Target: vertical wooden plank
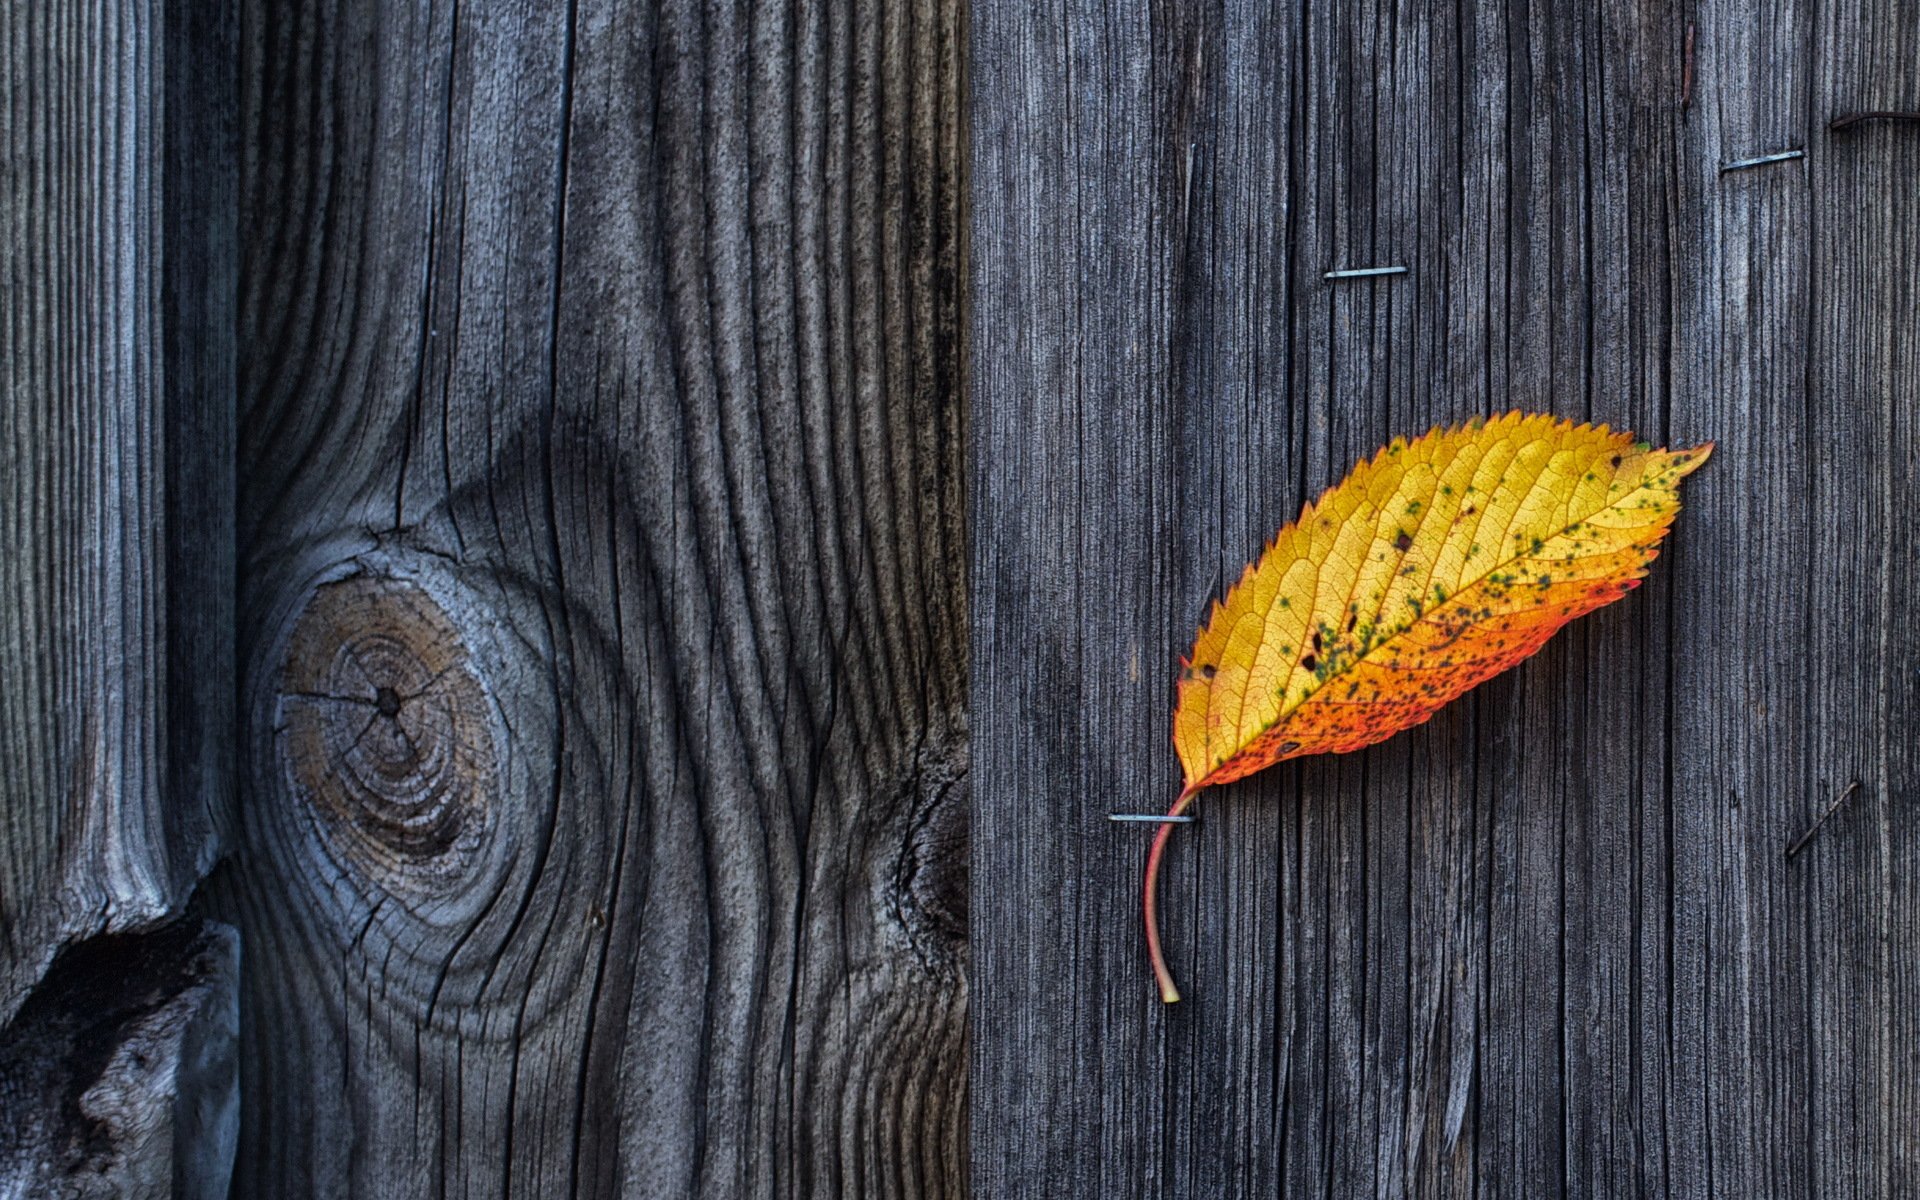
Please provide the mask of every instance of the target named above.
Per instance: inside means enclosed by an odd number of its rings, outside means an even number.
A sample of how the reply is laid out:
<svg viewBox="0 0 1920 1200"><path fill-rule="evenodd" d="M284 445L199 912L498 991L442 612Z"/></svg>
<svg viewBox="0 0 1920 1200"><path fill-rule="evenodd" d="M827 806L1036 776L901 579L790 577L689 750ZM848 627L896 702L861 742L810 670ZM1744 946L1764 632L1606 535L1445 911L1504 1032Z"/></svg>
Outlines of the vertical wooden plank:
<svg viewBox="0 0 1920 1200"><path fill-rule="evenodd" d="M233 244L231 11L218 1L150 0L120 4L10 4L0 16L0 137L8 162L0 214L0 373L0 593L9 598L0 620L0 1025L13 1015L61 947L106 932L138 931L177 914L219 850L229 785L231 703Z"/></svg>
<svg viewBox="0 0 1920 1200"><path fill-rule="evenodd" d="M985 2L974 9L974 177L975 288L975 986L995 1003L975 1020L976 1182L993 1196L1886 1194L1915 1166L1912 977L1894 951L1917 936L1896 798L1912 787L1907 742L1916 680L1899 616L1914 573L1910 531L1913 262L1898 224L1907 142L1849 166L1820 129L1842 80L1877 82L1852 107L1912 107L1887 87L1912 55L1912 25L1864 2L1837 13L1732 5L1282 6L1251 2L1133 13ZM1421 729L1351 757L1291 764L1205 799L1203 824L1176 836L1163 886L1164 928L1189 999L1169 1012L1154 999L1137 933L1142 839L1104 815L1162 804L1178 778L1165 746L1172 669L1207 601L1299 506L1390 435L1512 407L1545 409L1679 443L1721 443L1650 583ZM1857 845L1814 869L1782 852L1854 774ZM1811 159L1722 175L1722 162L1798 144ZM1406 276L1330 283L1328 268L1398 265ZM1853 221L1814 232L1829 202Z"/></svg>
<svg viewBox="0 0 1920 1200"><path fill-rule="evenodd" d="M0 1191L8 1195L224 1197L236 1126L235 941L230 928L178 917L223 846L231 790L233 331L233 11L218 0L10 5L0 15L0 141L8 164L0 190L0 595L0 932Z"/></svg>
<svg viewBox="0 0 1920 1200"><path fill-rule="evenodd" d="M1817 721L1805 668L1824 586L1817 578L1813 462L1826 451L1809 392L1809 314L1820 300L1808 248L1814 205L1804 158L1726 171L1724 165L1794 148L1817 154L1811 51L1818 28L1808 5L1752 6L1703 3L1697 14L1694 110L1688 114L1678 174L1682 202L1676 256L1676 394L1694 398L1673 420L1676 437L1718 439L1727 468L1688 514L1718 569L1679 577L1671 733L1673 874L1671 1189L1675 1195L1814 1194L1808 1076L1814 1048L1807 1036L1809 985L1805 910L1792 895L1783 851L1829 772L1816 760Z"/></svg>
<svg viewBox="0 0 1920 1200"><path fill-rule="evenodd" d="M422 3L247 4L241 644L246 665L244 852L223 904L248 936L247 1107L237 1188L254 1195L945 1196L964 1189L966 731L958 7L941 1L818 5Z"/></svg>
<svg viewBox="0 0 1920 1200"><path fill-rule="evenodd" d="M1103 814L1163 805L1176 769L1164 734L1161 676L1170 660L1182 564L1154 548L1177 546L1174 388L1177 255L1191 222L1189 97L1205 78L1200 49L1178 6L1146 8L981 3L972 7L972 281L974 422L972 726L981 787L974 814L973 981L991 980L974 1018L974 1188L984 1196L1166 1195L1179 1187L1178 1161L1194 1161L1193 1127L1181 1098L1208 1095L1193 1076L1192 1028L1140 1003L1133 879L1141 843L1113 833ZM1195 927L1183 886L1167 922L1170 936L1191 946Z"/></svg>
<svg viewBox="0 0 1920 1200"><path fill-rule="evenodd" d="M1920 607L1920 491L1920 322L1911 318L1920 308L1920 124L1880 122L1826 133L1831 118L1851 111L1920 111L1920 13L1912 5L1856 0L1821 11L1812 53L1808 167L1811 300L1807 320L1810 459L1804 471L1816 522L1810 533L1810 621L1802 668L1808 714L1809 790L1783 803L1784 831L1795 837L1819 820L1854 780L1861 785L1783 869L1797 934L1805 939L1808 1009L1803 1015L1811 1191L1841 1197L1902 1195L1920 1188L1920 905L1920 832L1912 818L1920 775L1913 728L1920 715L1920 645L1912 623Z"/></svg>
<svg viewBox="0 0 1920 1200"><path fill-rule="evenodd" d="M1542 786L1563 810L1558 941L1561 987L1557 1050L1563 1082L1561 1189L1578 1196L1665 1195L1671 1186L1662 1118L1669 1032L1670 714L1675 671L1674 623L1691 619L1672 597L1683 576L1711 574L1698 547L1711 540L1693 525L1693 492L1721 486L1717 480L1688 494L1689 512L1632 605L1615 606L1579 623L1547 662L1557 678L1552 711L1536 712L1528 740L1552 738L1557 753L1533 760ZM1659 444L1689 444L1713 435L1674 428L1695 398L1671 380L1675 271L1688 252L1675 238L1677 173L1694 169L1680 160L1679 133L1695 102L1688 92L1685 12L1619 4L1578 14L1579 50L1564 100L1569 146L1558 208L1584 261L1580 299L1556 305L1584 383L1587 416L1634 429Z"/></svg>

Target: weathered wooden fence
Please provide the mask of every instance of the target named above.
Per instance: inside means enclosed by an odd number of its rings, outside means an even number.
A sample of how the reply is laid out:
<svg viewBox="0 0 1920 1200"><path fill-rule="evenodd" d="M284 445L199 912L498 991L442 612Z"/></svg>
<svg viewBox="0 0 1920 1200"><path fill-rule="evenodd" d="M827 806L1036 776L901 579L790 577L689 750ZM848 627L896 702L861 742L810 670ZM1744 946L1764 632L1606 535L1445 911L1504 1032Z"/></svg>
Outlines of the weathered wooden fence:
<svg viewBox="0 0 1920 1200"><path fill-rule="evenodd" d="M1920 837L1914 831L1920 568L1920 123L1831 117L1920 107L1920 12L1891 0L1481 5L804 2L53 0L3 9L0 367L0 1195L221 1196L360 1196L1899 1196L1920 1190ZM1211 797L1172 852L1162 897L1184 1004L1154 998L1137 927L1144 836L1105 819L1170 799L1172 670L1209 601L1298 506L1388 437L1515 406L1607 421L1666 443L1719 443L1649 584L1420 729L1357 755L1294 764Z"/></svg>
<svg viewBox="0 0 1920 1200"><path fill-rule="evenodd" d="M1827 130L1846 111L1920 108L1920 8L1892 3L1214 4L1056 7L976 0L972 17L973 675L974 1184L982 1196L1893 1196L1920 1192L1920 830L1916 830L1920 443L1920 125L1880 121ZM1179 780L1167 738L1173 667L1210 599L1300 506L1387 438L1513 405L1614 423L1664 443L1718 442L1649 586L1562 634L1538 657L1414 732L1354 756L1293 764L1205 799L1203 824L1176 837L1161 898L1187 1003L1157 1006L1136 930L1143 835L1104 814L1164 808ZM1791 860L1784 852L1854 779L1862 786ZM1328 282L1327 270L1404 265L1406 274ZM1741 170L1726 164L1788 150L1801 155Z"/></svg>

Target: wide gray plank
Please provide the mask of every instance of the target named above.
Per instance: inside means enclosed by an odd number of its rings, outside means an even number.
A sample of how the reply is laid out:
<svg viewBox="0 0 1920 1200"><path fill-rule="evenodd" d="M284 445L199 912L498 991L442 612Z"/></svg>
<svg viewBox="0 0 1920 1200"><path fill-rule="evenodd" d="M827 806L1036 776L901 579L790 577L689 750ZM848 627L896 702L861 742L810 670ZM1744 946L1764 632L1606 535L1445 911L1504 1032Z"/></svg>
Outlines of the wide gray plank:
<svg viewBox="0 0 1920 1200"><path fill-rule="evenodd" d="M947 1196L964 1190L966 754L959 21L951 3L420 5L327 0L246 6L241 522L244 742L243 853L220 903L248 939L239 1194L268 1196Z"/></svg>
<svg viewBox="0 0 1920 1200"><path fill-rule="evenodd" d="M1835 111L1907 107L1920 30L1891 4L1653 7L1620 3L1450 7L1236 3L1132 10L981 2L973 12L973 207L975 923L975 1185L989 1196L1884 1195L1912 1187L1919 1153L1912 874L1917 844L1898 807L1913 788L1915 540L1912 196L1920 142L1891 123L1828 135ZM1137 926L1146 835L1104 815L1165 805L1179 783L1168 740L1173 671L1210 599L1299 507L1387 438L1514 406L1607 422L1665 444L1720 443L1648 584L1418 730L1352 756L1290 764L1203 799L1203 824L1177 833L1163 882L1164 930L1188 1000L1169 1011L1156 1000ZM1863 787L1790 863L1784 852L1854 777ZM1721 163L1790 146L1809 157L1722 175ZM1390 265L1406 275L1329 283L1327 269Z"/></svg>

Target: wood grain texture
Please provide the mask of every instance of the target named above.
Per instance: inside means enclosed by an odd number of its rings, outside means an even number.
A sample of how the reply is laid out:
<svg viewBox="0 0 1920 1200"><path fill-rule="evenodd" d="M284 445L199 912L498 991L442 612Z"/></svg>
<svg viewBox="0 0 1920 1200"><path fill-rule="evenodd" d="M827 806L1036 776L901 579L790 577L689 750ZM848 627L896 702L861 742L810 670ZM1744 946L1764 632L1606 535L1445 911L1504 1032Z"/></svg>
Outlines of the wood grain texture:
<svg viewBox="0 0 1920 1200"><path fill-rule="evenodd" d="M140 935L104 935L62 952L0 1037L0 1179L0 1197L75 1200L221 1200L228 1196L240 1107L236 1051L239 944L232 928L189 918Z"/></svg>
<svg viewBox="0 0 1920 1200"><path fill-rule="evenodd" d="M176 913L218 852L230 785L232 690L233 203L231 11L217 0L135 0L122 4L12 3L0 15L0 141L8 164L0 182L0 592L8 599L0 619L0 1026L14 1013L60 947L105 931L137 930Z"/></svg>
<svg viewBox="0 0 1920 1200"><path fill-rule="evenodd" d="M991 1196L1886 1196L1920 1189L1920 916L1915 897L1916 572L1916 200L1920 139L1897 123L1826 131L1837 112L1912 107L1920 22L1886 0L1809 4L1285 5L1034 6L985 0L972 7L973 602L974 922L974 1185ZM1357 754L1288 764L1205 799L1202 824L1176 834L1162 886L1163 928L1187 1002L1160 1006L1139 936L1140 827L1108 824L1108 811L1160 811L1179 784L1168 733L1176 661L1212 599L1298 507L1389 438L1512 406L1613 423L1666 445L1720 442L1647 585L1416 730ZM1783 852L1855 777L1863 786L1790 862ZM1806 158L1722 174L1722 163L1796 146ZM1328 269L1393 265L1406 275L1327 282Z"/></svg>
<svg viewBox="0 0 1920 1200"><path fill-rule="evenodd" d="M953 1196L965 1188L966 661L961 292L960 20L954 3L421 3L251 1L243 6L241 648L244 664L243 852L217 900L246 936L244 1115L235 1193L254 1196Z"/></svg>

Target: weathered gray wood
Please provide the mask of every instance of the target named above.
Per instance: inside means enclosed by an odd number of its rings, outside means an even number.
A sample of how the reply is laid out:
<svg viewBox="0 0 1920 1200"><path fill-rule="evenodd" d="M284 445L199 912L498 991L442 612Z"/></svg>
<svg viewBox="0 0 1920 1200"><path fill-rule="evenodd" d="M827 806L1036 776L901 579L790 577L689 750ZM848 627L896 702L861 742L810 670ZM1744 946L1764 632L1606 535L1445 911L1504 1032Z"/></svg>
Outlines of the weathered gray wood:
<svg viewBox="0 0 1920 1200"><path fill-rule="evenodd" d="M236 1062L238 941L232 928L191 919L145 934L101 936L62 952L0 1039L0 1197L137 1200L223 1200L227 1196L239 1115Z"/></svg>
<svg viewBox="0 0 1920 1200"><path fill-rule="evenodd" d="M1052 9L983 0L972 9L973 600L975 1186L991 1196L1899 1196L1920 1187L1919 832L1905 815L1916 786L1915 514L1920 142L1910 125L1825 131L1838 111L1919 107L1920 16L1887 0L1821 5L1539 3L1515 7L1260 3ZM1353 756L1291 764L1206 799L1202 825L1176 835L1164 882L1165 930L1188 1001L1161 1008L1137 928L1145 835L1104 815L1165 805L1179 781L1168 738L1173 669L1211 598L1301 505L1388 437L1512 406L1612 422L1664 443L1719 442L1648 585L1418 730ZM1790 862L1784 852L1854 777L1863 787ZM1721 163L1790 146L1808 157L1722 175ZM1328 283L1329 268L1404 264L1407 275Z"/></svg>
<svg viewBox="0 0 1920 1200"><path fill-rule="evenodd" d="M253 1196L947 1196L964 1188L966 771L958 6L951 3L423 5L255 0L245 6L240 520L244 738L243 853L218 902L246 937L244 1109L236 1193Z"/></svg>
<svg viewBox="0 0 1920 1200"><path fill-rule="evenodd" d="M4 1025L62 946L101 932L137 930L178 912L218 851L230 780L232 644L233 206L231 10L217 0L133 0L108 5L58 2L5 5L0 20L0 140L8 163L0 190L0 594L0 942L0 1025Z"/></svg>

